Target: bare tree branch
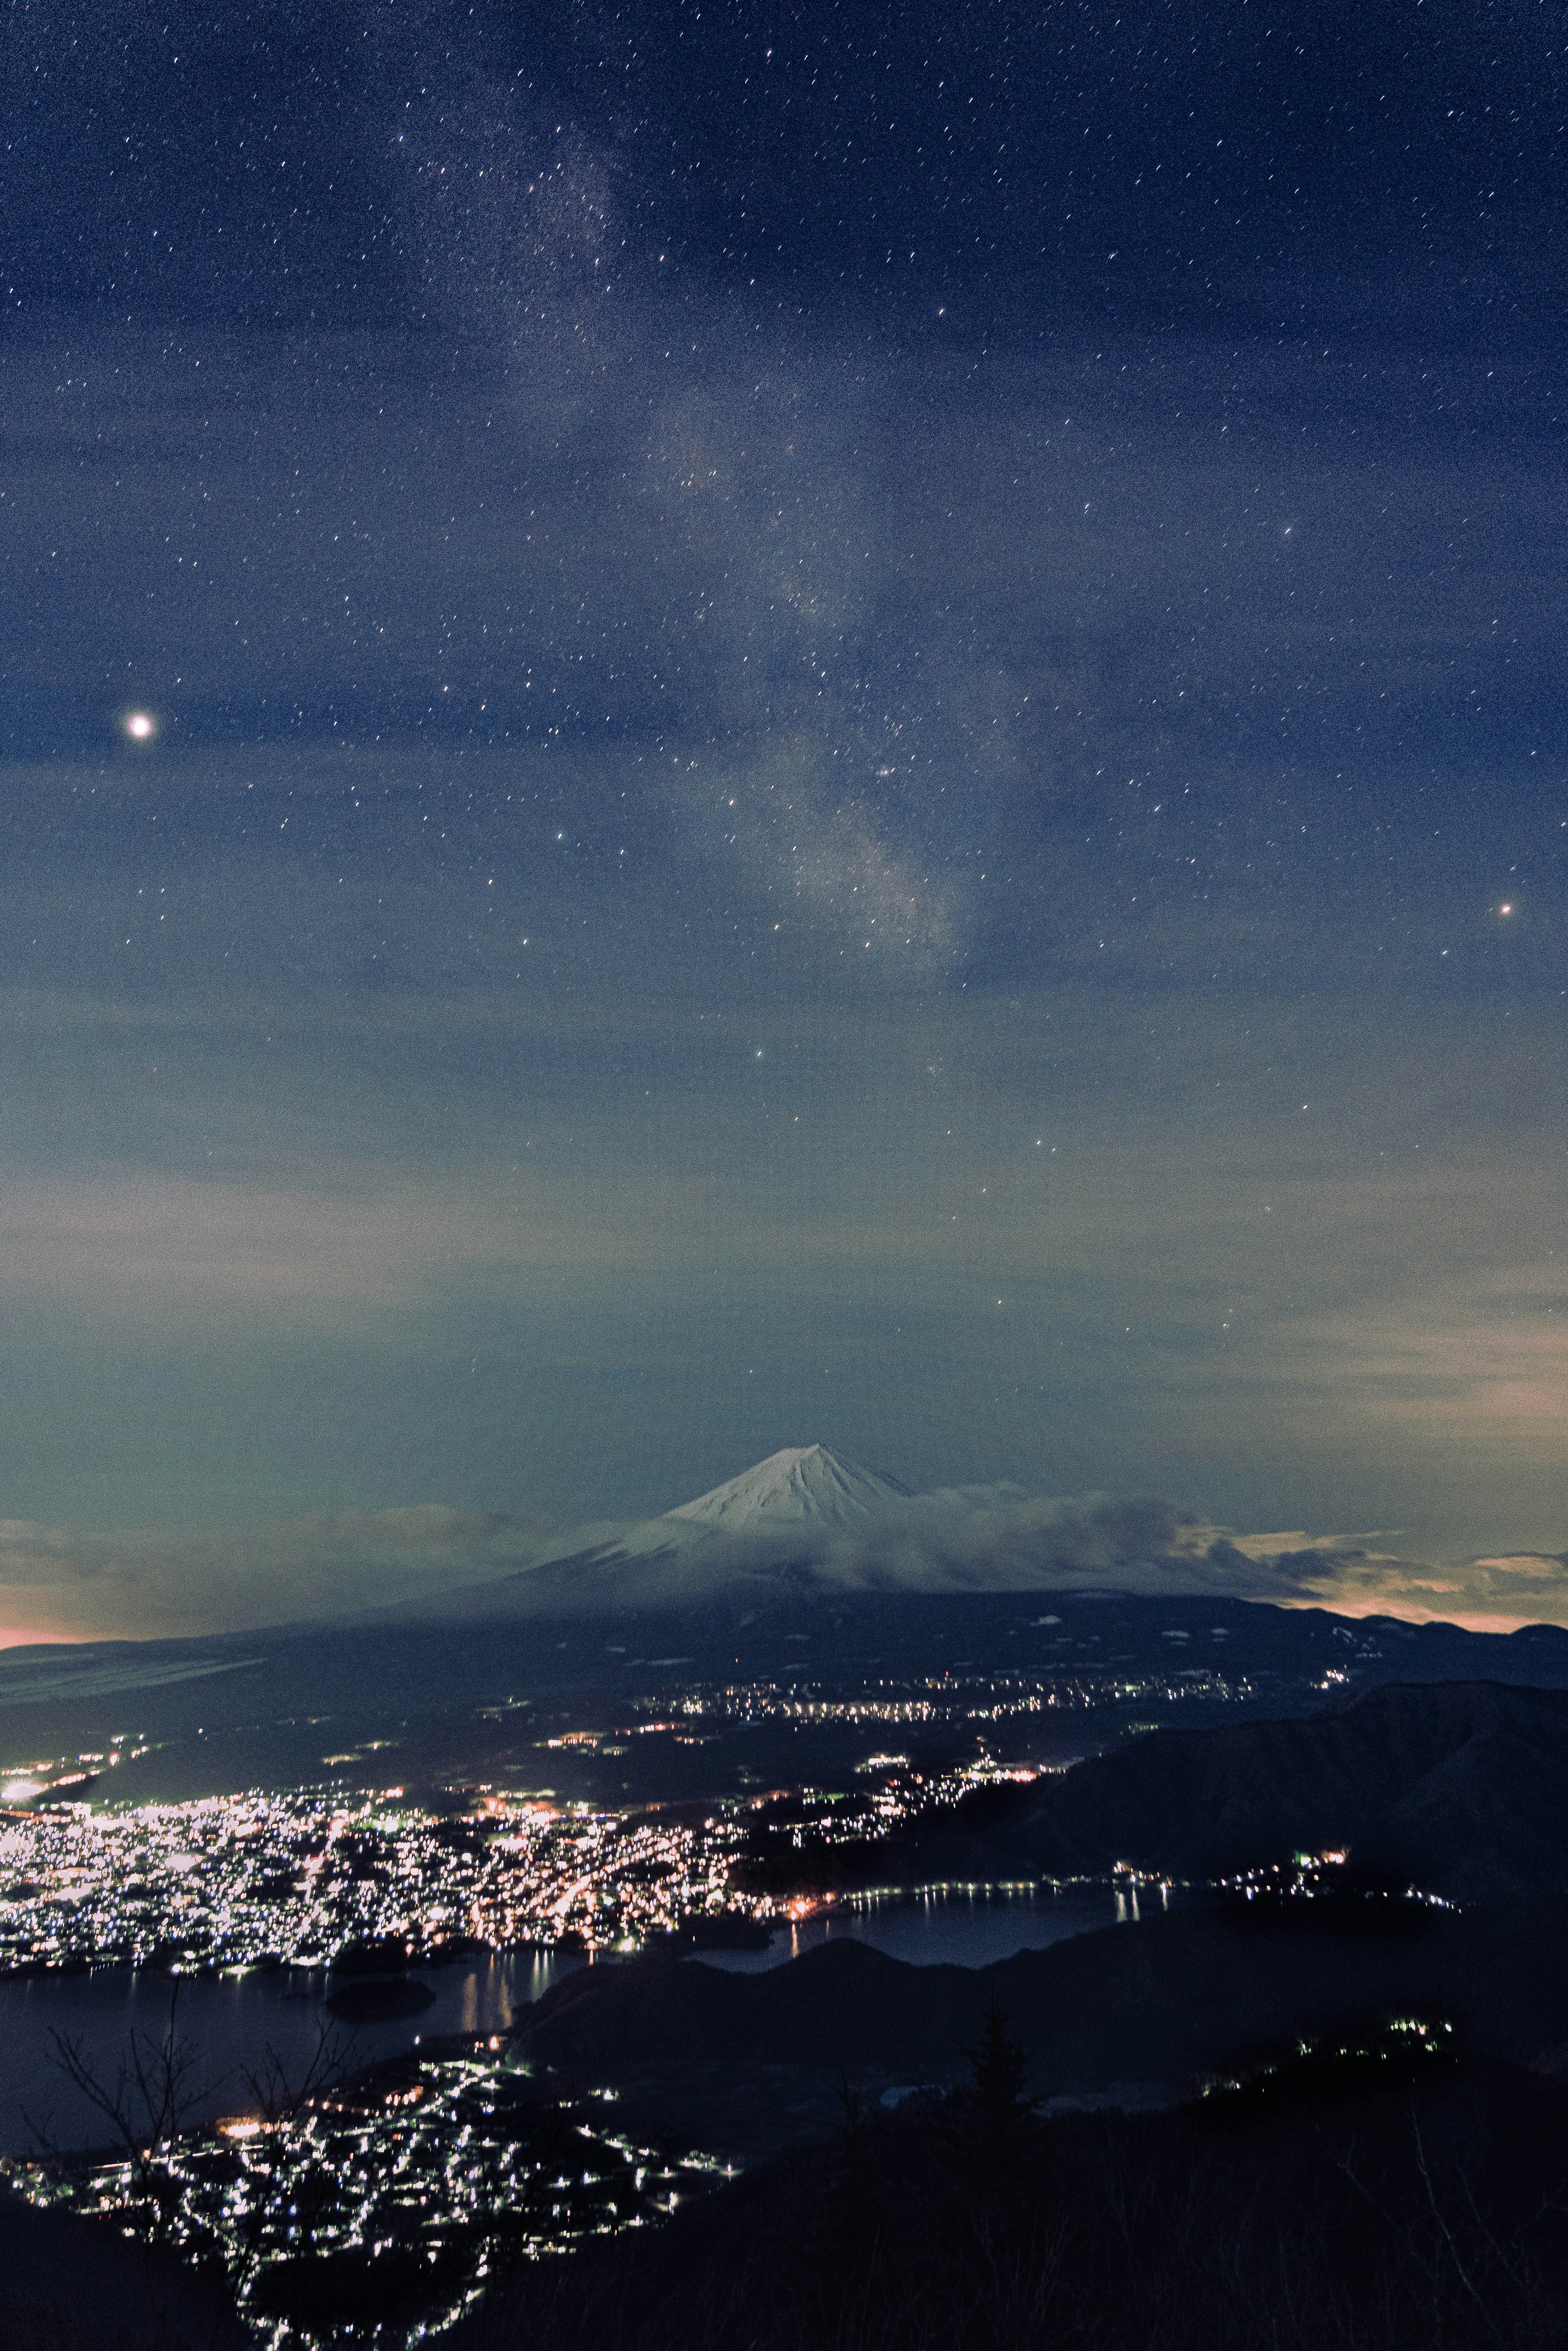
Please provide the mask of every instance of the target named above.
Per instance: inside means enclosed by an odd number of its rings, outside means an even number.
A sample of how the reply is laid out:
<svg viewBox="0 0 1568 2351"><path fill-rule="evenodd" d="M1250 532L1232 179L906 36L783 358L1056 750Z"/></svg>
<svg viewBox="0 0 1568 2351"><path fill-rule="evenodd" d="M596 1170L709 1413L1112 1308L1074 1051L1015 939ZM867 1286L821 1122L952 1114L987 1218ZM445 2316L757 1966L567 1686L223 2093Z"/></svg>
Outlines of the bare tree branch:
<svg viewBox="0 0 1568 2351"><path fill-rule="evenodd" d="M167 2025L159 2038L132 2027L118 2057L112 2077L100 2074L79 2037L53 2032L54 2064L87 2103L109 2123L124 2151L138 2189L145 2193L154 2167L177 2138L195 2110L208 2099L224 2076L205 2077L202 2053L197 2043L178 2031L179 1983L172 1989Z"/></svg>
<svg viewBox="0 0 1568 2351"><path fill-rule="evenodd" d="M269 2042L258 2069L242 2074L264 2121L270 2125L293 2119L312 2097L340 2085L346 2076L358 2037L356 2031L345 2036L324 2021L319 2027L317 2043L298 2080L292 2078L281 2056Z"/></svg>

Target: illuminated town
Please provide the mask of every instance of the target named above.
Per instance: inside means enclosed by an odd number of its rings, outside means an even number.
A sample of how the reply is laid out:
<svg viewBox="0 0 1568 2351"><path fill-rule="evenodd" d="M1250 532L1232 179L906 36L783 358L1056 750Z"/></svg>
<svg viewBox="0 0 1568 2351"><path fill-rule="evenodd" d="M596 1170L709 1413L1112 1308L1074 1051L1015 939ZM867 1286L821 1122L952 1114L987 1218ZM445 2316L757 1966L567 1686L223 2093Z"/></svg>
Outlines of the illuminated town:
<svg viewBox="0 0 1568 2351"><path fill-rule="evenodd" d="M745 1864L772 1855L788 1866L805 1848L876 1839L985 1785L1033 1779L1039 1768L989 1758L933 1765L883 1749L862 1755L841 1789L795 1785L701 1804L599 1806L473 1782L452 1788L445 1810L413 1802L403 1789L257 1791L160 1804L105 1802L121 1741L101 1754L31 1759L10 1769L0 1822L0 1973L143 1967L179 1975L275 1967L350 1970L372 1954L399 1965L529 1943L626 1954L703 1923L757 1934L810 1907L782 1890L753 1891ZM452 2324L515 2262L666 2216L684 2189L722 2167L700 2152L660 2153L620 2135L597 2095L564 2105L512 2064L500 2039L428 2042L350 2080L320 2078L295 2098L252 2097L246 2111L103 2160L47 2155L5 2165L13 2184L32 2200L102 2213L228 2278L241 2317L269 2351L353 2339L398 2350ZM533 1743L564 1759L618 1755L643 1731L691 1739L694 1719L772 1707L783 1719L923 1723L975 1714L973 1691L949 1687L850 1708L797 1684L640 1705L623 1727L563 1729Z"/></svg>
<svg viewBox="0 0 1568 2351"><path fill-rule="evenodd" d="M29 2199L110 2216L128 2233L156 2241L228 2277L241 2316L270 2351L342 2339L401 2346L450 2325L514 2263L666 2217L686 2189L724 2169L702 2154L668 2158L616 2132L599 2100L566 2106L544 2096L488 2044L392 2061L346 2083L329 2083L284 2114L248 2113L223 2118L215 2128L89 2168L16 2162L4 2168Z"/></svg>
<svg viewBox="0 0 1568 2351"><path fill-rule="evenodd" d="M728 1728L776 1724L828 1731L952 1733L967 1751L960 1761L936 1761L879 1750L845 1767L842 1787L794 1783L695 1803L598 1804L485 1782L455 1786L438 1809L412 1800L400 1786L349 1792L340 1783L133 1805L108 1802L117 1764L150 1751L127 1734L96 1753L22 1761L0 1773L0 1974L112 1964L185 1970L326 1964L350 1945L401 1943L413 1958L472 1945L569 1944L596 1950L632 1949L701 1919L758 1922L776 1914L776 1900L747 1889L745 1856L877 1839L993 1782L1062 1767L990 1753L998 1736L1055 1714L1247 1701L1251 1686L1212 1667L1128 1675L1108 1667L1027 1676L949 1674L837 1690L806 1678L686 1687L634 1699L619 1725L565 1727L533 1742L536 1752L585 1762L621 1756L653 1733L695 1745ZM366 1761L383 1741L372 1741L328 1765Z"/></svg>
<svg viewBox="0 0 1568 2351"><path fill-rule="evenodd" d="M738 1864L748 1853L873 1840L986 1784L1036 1778L1039 1767L977 1762L944 1771L919 1770L901 1754L867 1757L864 1785L843 1792L802 1786L716 1808L696 1821L641 1807L616 1813L481 1792L477 1816L443 1817L401 1802L401 1792L246 1794L99 1812L77 1802L12 1814L0 1828L0 1972L150 1964L175 1972L277 1966L319 1969L355 1947L399 1945L413 1959L467 1947L565 1943L592 1950L630 1950L699 1920L763 1921L779 1912L776 1900L747 1890Z"/></svg>
<svg viewBox="0 0 1568 2351"><path fill-rule="evenodd" d="M244 2110L196 2127L181 2122L73 2158L49 2147L0 2166L30 2200L95 2212L226 2279L240 2317L267 2351L326 2351L350 2343L402 2351L455 2324L515 2266L622 2230L653 2225L724 2166L682 2141L659 2149L614 2126L616 2092L528 2071L510 2031L431 2037L350 2074L360 1988L382 1976L392 2016L411 1968L527 1947L611 1959L716 1942L759 1944L820 1909L852 1915L908 1896L909 1885L877 1885L900 1831L953 1817L968 1798L1071 1769L1074 1754L1194 1708L1247 1705L1254 1682L1210 1663L1185 1667L1174 1631L1169 1660L1078 1662L1032 1674L955 1667L938 1675L833 1681L819 1674L695 1683L539 1712L528 1703L486 1704L474 1777L355 1788L342 1775L393 1768L399 1725L321 1758L316 1784L154 1802L114 1801L131 1761L159 1769L157 1743L129 1732L72 1755L26 1756L0 1766L0 1977L143 1969L165 1978L298 1969L335 1988L305 2081L247 2074ZM1314 1898L1347 1881L1337 1849L1224 1882L1231 1896ZM1132 1924L1191 1890L1120 1862L1110 1875L1108 1917ZM707 1795L669 1796L672 1749L706 1750L692 1759ZM986 1893L1032 1896L1041 1880L988 1880ZM982 1889L933 1876L925 1898Z"/></svg>
<svg viewBox="0 0 1568 2351"><path fill-rule="evenodd" d="M815 1686L754 1682L691 1692L679 1699L679 1711L685 1719L756 1721L784 1719L805 1723L897 1724L936 1726L991 1722L1107 1706L1194 1699L1247 1702L1254 1694L1249 1679L1204 1667L1155 1675L1086 1671L1041 1677L946 1674L915 1682L876 1683L852 1696L827 1696Z"/></svg>
<svg viewBox="0 0 1568 2351"><path fill-rule="evenodd" d="M449 1819L400 1802L400 1790L352 1796L319 1789L277 1796L259 1792L104 1812L72 1803L12 1815L0 1829L0 1869L11 1884L0 1905L0 1970L152 1964L177 1970L326 1964L350 1945L401 1943L412 1956L436 1956L451 1945L574 1941L591 1949L632 1946L693 1917L761 1907L728 1887L729 1866L744 1833L733 1818L685 1823L486 1797L483 1817Z"/></svg>

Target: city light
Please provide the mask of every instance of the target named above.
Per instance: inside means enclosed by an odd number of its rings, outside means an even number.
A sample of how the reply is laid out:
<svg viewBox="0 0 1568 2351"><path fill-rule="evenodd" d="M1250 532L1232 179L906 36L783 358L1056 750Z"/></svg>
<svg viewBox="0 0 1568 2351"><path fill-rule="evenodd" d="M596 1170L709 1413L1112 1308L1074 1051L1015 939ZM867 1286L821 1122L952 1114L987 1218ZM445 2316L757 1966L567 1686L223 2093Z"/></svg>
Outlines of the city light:
<svg viewBox="0 0 1568 2351"><path fill-rule="evenodd" d="M104 1963L217 1970L271 1964L319 1967L349 1945L402 1940L413 1959L465 1941L496 1947L570 1940L592 1949L638 1945L694 1916L765 1916L768 1906L729 1886L730 1867L745 1836L736 1817L675 1823L647 1814L546 1808L494 1798L481 1821L454 1821L377 1794L316 1790L275 1796L265 1792L106 1810L57 1803L16 1814L0 1829L0 1861L14 1885L0 1901L0 1973Z"/></svg>
<svg viewBox="0 0 1568 2351"><path fill-rule="evenodd" d="M236 2116L176 2141L140 2171L125 2161L66 2165L0 2160L0 2173L31 2200L100 2216L136 2238L152 2233L193 2264L226 2273L243 2322L267 2351L340 2341L333 2321L314 2326L292 2300L302 2269L326 2253L374 2289L382 2264L410 2263L426 2283L374 2333L384 2351L410 2346L452 2325L479 2297L495 2268L662 2220L674 2209L681 2183L725 2176L727 2167L698 2151L674 2158L540 2093L478 2041L456 2054L398 2057L322 2091L278 2122Z"/></svg>

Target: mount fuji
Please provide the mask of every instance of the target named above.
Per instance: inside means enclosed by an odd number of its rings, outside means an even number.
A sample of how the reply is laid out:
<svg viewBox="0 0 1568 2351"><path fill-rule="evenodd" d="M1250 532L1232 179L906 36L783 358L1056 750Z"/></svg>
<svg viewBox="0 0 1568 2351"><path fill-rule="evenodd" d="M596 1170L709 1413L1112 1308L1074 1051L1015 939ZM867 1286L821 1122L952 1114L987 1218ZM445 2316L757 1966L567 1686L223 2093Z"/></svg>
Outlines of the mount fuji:
<svg viewBox="0 0 1568 2351"><path fill-rule="evenodd" d="M641 1606L669 1607L706 1601L747 1585L820 1582L829 1554L869 1533L877 1520L921 1508L922 1499L896 1479L818 1445L781 1449L735 1478L656 1517L617 1529L584 1529L509 1575L444 1594L439 1602L401 1604L397 1614L573 1614Z"/></svg>
<svg viewBox="0 0 1568 2351"><path fill-rule="evenodd" d="M733 1479L637 1529L620 1547L625 1555L636 1555L674 1543L683 1547L713 1534L788 1534L807 1530L849 1530L912 1499L910 1489L885 1474L861 1467L819 1443L806 1447L782 1449Z"/></svg>
<svg viewBox="0 0 1568 2351"><path fill-rule="evenodd" d="M558 1601L571 1596L580 1604L669 1604L706 1597L721 1588L761 1575L769 1581L813 1570L834 1542L852 1540L881 1518L916 1500L901 1482L818 1445L784 1448L707 1492L591 1547L578 1545L542 1559L508 1582L531 1607L541 1603L548 1589Z"/></svg>
<svg viewBox="0 0 1568 2351"><path fill-rule="evenodd" d="M1090 1589L1122 1591L1277 1590L1265 1573L1214 1538L1216 1531L1158 1505L1091 1497L1073 1501L1033 1500L1018 1486L968 1486L914 1493L897 1479L816 1444L782 1449L707 1492L632 1525L581 1527L523 1565L486 1582L393 1607L397 1619L538 1619L737 1605L745 1608L850 1593L915 1595Z"/></svg>

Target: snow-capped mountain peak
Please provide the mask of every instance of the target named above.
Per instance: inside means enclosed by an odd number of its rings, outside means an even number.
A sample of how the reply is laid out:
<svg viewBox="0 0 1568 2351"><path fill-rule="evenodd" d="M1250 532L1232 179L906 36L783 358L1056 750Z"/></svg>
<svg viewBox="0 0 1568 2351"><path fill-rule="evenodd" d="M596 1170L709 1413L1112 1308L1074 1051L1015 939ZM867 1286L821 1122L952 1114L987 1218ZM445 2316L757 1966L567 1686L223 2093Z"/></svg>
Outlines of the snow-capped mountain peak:
<svg viewBox="0 0 1568 2351"><path fill-rule="evenodd" d="M893 1478L864 1468L818 1444L806 1447L786 1447L708 1492L667 1512L658 1525L679 1520L703 1531L731 1533L790 1532L809 1527L848 1528L908 1499L908 1489Z"/></svg>
<svg viewBox="0 0 1568 2351"><path fill-rule="evenodd" d="M885 1511L910 1506L910 1489L878 1469L866 1469L824 1446L787 1446L762 1462L655 1519L643 1519L604 1540L571 1540L521 1573L528 1583L545 1568L599 1568L654 1561L682 1561L681 1575L701 1560L705 1574L738 1573L737 1560L776 1559L781 1548L803 1543L809 1552L825 1538L855 1533Z"/></svg>

